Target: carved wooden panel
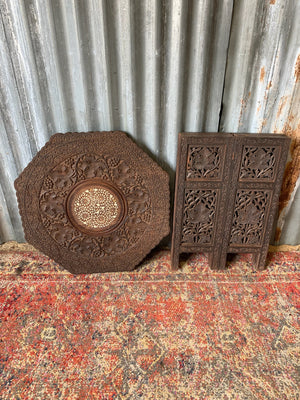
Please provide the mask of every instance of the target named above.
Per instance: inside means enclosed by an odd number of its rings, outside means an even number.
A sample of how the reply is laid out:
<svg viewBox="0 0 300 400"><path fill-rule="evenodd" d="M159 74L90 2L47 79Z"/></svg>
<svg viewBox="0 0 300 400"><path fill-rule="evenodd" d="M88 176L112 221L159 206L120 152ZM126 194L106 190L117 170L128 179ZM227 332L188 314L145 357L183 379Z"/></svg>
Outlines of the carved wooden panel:
<svg viewBox="0 0 300 400"><path fill-rule="evenodd" d="M85 273L129 270L134 268L146 255L169 231L169 192L168 175L123 132L90 132L86 133L55 134L21 174L15 183L26 240L58 262L72 273Z"/></svg>
<svg viewBox="0 0 300 400"><path fill-rule="evenodd" d="M239 245L262 245L265 222L266 216L267 218L271 197L271 191L261 190L238 190L236 195L230 240L230 244Z"/></svg>
<svg viewBox="0 0 300 400"><path fill-rule="evenodd" d="M216 216L217 194L217 190L194 190L190 189L185 191L185 195L183 217L182 243L194 243L211 244L213 241L213 229Z"/></svg>
<svg viewBox="0 0 300 400"><path fill-rule="evenodd" d="M280 147L276 146L269 147L245 146L244 145L243 150L240 173L240 180L256 180L273 181L276 173L276 167L279 160L278 156L280 151Z"/></svg>
<svg viewBox="0 0 300 400"><path fill-rule="evenodd" d="M73 252L78 252L93 257L101 257L121 253L138 241L151 221L152 207L151 195L142 177L123 160L119 158L93 154L78 154L68 158L54 167L44 178L39 196L40 214L42 222L50 236L60 245L67 248ZM88 236L78 235L79 230ZM109 237L104 233L110 233ZM121 223L126 219L125 223Z"/></svg>
<svg viewBox="0 0 300 400"><path fill-rule="evenodd" d="M172 262L173 268L178 268L179 253L201 251L209 253L209 260L211 267L220 269L225 268L227 252L251 252L257 268L264 268L266 256L276 210L290 139L282 135L272 134L265 135L245 134L213 133L184 133L179 135L175 193L175 200L172 245Z"/></svg>
<svg viewBox="0 0 300 400"><path fill-rule="evenodd" d="M222 170L224 157L224 146L189 146L188 154L187 167L187 180L195 180L208 179L215 180L221 179Z"/></svg>

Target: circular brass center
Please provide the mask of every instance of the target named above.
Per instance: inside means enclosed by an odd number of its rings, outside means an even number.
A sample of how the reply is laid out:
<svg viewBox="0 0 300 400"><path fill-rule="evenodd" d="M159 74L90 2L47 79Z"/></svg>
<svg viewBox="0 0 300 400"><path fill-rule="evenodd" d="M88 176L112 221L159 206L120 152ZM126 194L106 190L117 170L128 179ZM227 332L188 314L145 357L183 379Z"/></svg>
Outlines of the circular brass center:
<svg viewBox="0 0 300 400"><path fill-rule="evenodd" d="M67 203L67 207L70 220L76 227L88 233L101 233L113 230L120 224L123 219L125 211L125 204L121 194L116 187L113 186L104 182L95 182L91 181L84 181L76 186L69 195Z"/></svg>

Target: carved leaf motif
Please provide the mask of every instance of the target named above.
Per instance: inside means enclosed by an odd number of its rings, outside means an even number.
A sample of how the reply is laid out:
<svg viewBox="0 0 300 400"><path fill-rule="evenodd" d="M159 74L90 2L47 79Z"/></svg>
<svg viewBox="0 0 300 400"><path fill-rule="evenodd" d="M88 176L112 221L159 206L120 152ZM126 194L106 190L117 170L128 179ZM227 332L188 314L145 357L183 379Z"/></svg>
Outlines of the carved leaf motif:
<svg viewBox="0 0 300 400"><path fill-rule="evenodd" d="M198 243L203 243L208 244L212 242L213 230L216 208L217 192L213 190L186 190L185 194L185 198L183 218L182 243L189 243L193 244Z"/></svg>
<svg viewBox="0 0 300 400"><path fill-rule="evenodd" d="M221 148L218 146L211 146L207 147L201 146L190 146L189 149L187 169L187 179L199 179L208 178L215 179L220 177L221 171Z"/></svg>
<svg viewBox="0 0 300 400"><path fill-rule="evenodd" d="M152 217L152 205L150 195L142 178L128 167L124 161L116 158L107 158L92 154L81 154L70 158L56 166L45 178L41 189L39 202L42 221L50 236L60 244L72 251L80 253L86 256L101 257L122 252L136 243L143 233L150 222ZM92 237L76 229L68 218L65 204L65 200L68 194L77 183L89 178L100 178L115 185L124 193L128 206L128 214L122 228L111 233L109 237L96 236Z"/></svg>
<svg viewBox="0 0 300 400"><path fill-rule="evenodd" d="M274 178L276 162L278 155L278 147L251 147L245 146L243 150L242 162L241 166L240 175L240 180L252 179L256 179L271 180Z"/></svg>
<svg viewBox="0 0 300 400"><path fill-rule="evenodd" d="M259 245L262 241L265 220L271 197L270 191L248 190L238 190L237 193L235 203L235 209L231 233L230 244L239 244L241 245L246 244Z"/></svg>

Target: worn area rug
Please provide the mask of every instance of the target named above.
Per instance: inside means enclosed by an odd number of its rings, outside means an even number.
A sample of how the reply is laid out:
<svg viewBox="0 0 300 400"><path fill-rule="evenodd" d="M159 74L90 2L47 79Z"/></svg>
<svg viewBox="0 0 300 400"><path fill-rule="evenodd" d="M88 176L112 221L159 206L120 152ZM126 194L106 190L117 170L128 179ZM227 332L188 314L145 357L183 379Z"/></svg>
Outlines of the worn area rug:
<svg viewBox="0 0 300 400"><path fill-rule="evenodd" d="M170 266L170 254L168 250L155 251L133 272L73 276L47 257L27 245L10 244L0 247L0 400L37 399L89 399L122 400L153 399L157 400L180 399L238 400L299 399L300 369L300 294L300 251L273 251L269 253L268 269L262 272L254 271L249 255L241 255L231 261L228 271L210 271L205 254L196 254L182 260L181 270L172 273Z"/></svg>

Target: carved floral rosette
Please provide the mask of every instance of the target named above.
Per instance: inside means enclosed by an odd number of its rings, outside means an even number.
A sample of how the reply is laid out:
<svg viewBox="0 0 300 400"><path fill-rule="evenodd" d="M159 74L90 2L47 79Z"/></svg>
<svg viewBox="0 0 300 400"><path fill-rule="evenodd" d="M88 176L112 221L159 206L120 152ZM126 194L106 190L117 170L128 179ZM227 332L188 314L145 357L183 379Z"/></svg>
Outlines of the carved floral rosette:
<svg viewBox="0 0 300 400"><path fill-rule="evenodd" d="M236 196L233 221L230 240L230 244L243 244L260 245L262 241L264 228L265 219L268 212L271 195L270 191L248 190L238 190Z"/></svg>
<svg viewBox="0 0 300 400"><path fill-rule="evenodd" d="M276 165L278 162L279 146L265 147L244 146L243 150L241 167L240 174L240 180L256 180L273 181L276 171Z"/></svg>
<svg viewBox="0 0 300 400"><path fill-rule="evenodd" d="M224 154L224 148L221 146L189 146L188 154L187 167L187 180L198 180L209 179L216 180L220 179L222 173Z"/></svg>
<svg viewBox="0 0 300 400"><path fill-rule="evenodd" d="M183 215L182 243L188 243L193 244L195 243L208 244L212 243L213 237L213 228L215 219L217 198L217 190L192 190L190 189L185 191L185 199Z"/></svg>
<svg viewBox="0 0 300 400"><path fill-rule="evenodd" d="M41 190L39 201L42 221L50 236L61 245L74 252L79 252L87 256L101 257L122 252L137 242L138 238L142 235L151 220L152 212L151 198L142 178L138 173L134 171L122 159L89 154L81 154L69 158L58 165L45 177ZM65 203L70 192L78 183L87 180L93 183L93 179L107 182L121 191L126 201L128 210L122 226L118 229L111 232L109 236L102 235L94 236L77 229L72 223L68 215Z"/></svg>

